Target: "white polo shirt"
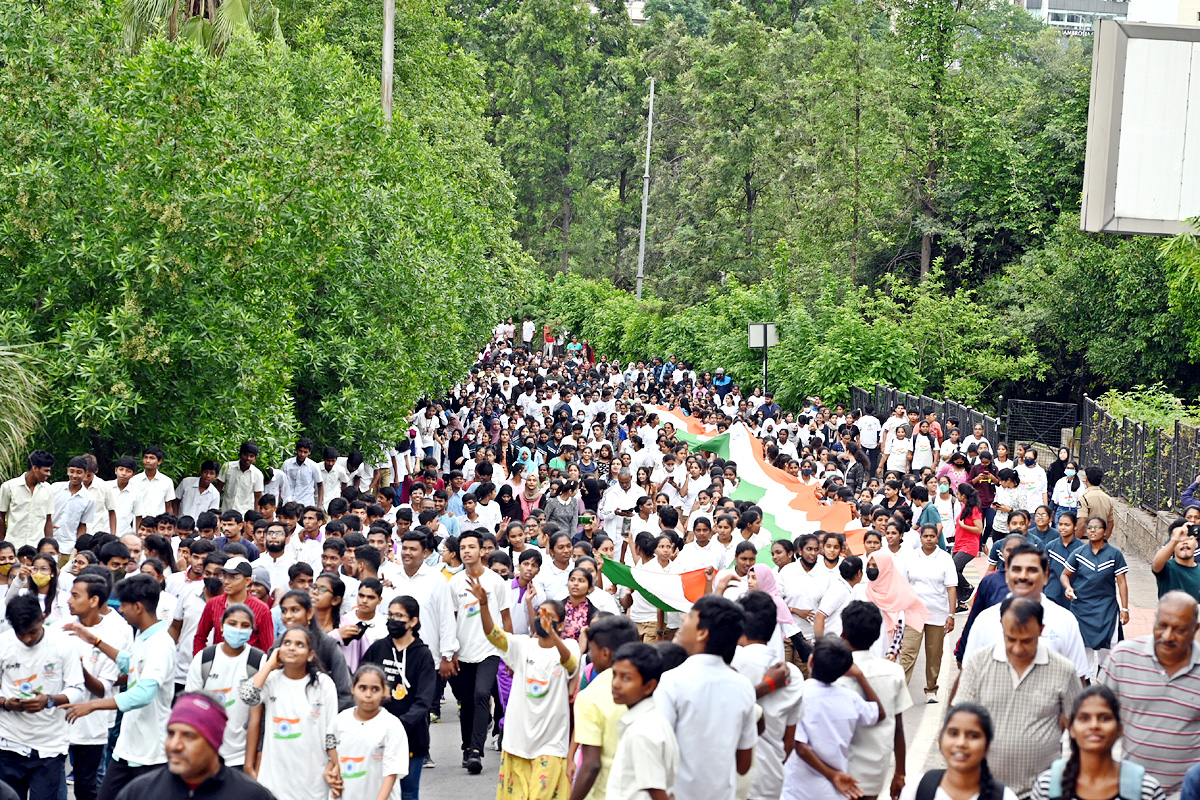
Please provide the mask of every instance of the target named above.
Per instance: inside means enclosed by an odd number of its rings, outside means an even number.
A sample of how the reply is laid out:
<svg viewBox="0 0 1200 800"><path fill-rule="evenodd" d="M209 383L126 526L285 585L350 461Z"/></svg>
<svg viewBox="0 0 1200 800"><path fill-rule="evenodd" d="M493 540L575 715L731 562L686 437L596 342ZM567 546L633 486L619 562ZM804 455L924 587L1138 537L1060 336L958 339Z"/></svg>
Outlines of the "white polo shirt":
<svg viewBox="0 0 1200 800"><path fill-rule="evenodd" d="M819 608L822 599L828 587L829 572L821 568L820 564L814 565L811 571L805 571L802 561L798 560L785 566L778 574L780 592L789 608L815 610ZM793 614L793 620L807 639L811 639L814 634L812 622Z"/></svg>
<svg viewBox="0 0 1200 800"><path fill-rule="evenodd" d="M181 480L176 491L176 498L180 504L179 508L180 516L189 516L196 520L202 512L215 511L220 507L221 495L214 485L210 483L202 493L199 488L200 477L192 476Z"/></svg>
<svg viewBox="0 0 1200 800"><path fill-rule="evenodd" d="M924 604L930 615L926 625L944 625L950 613L947 587L957 586L958 581L957 572L952 557L942 549L935 547L932 553L927 555L919 548L908 550L903 561L903 569L910 583Z"/></svg>
<svg viewBox="0 0 1200 800"><path fill-rule="evenodd" d="M217 479L224 483L221 504L221 511L236 510L244 514L255 507L255 492L263 493L264 479L262 472L252 463L247 471L240 468L240 461L224 462Z"/></svg>
<svg viewBox="0 0 1200 800"><path fill-rule="evenodd" d="M311 458L306 459L303 464L298 463L297 458L293 457L285 461L282 469L290 483L291 489L291 500L305 506L317 504L317 486L321 479L321 470ZM277 498L282 503L282 498Z"/></svg>
<svg viewBox="0 0 1200 800"><path fill-rule="evenodd" d="M128 486L134 491L137 502L135 506L135 516L156 516L166 513L168 502L175 500L175 486L173 480L159 470L151 481L144 472L134 475L130 480Z"/></svg>

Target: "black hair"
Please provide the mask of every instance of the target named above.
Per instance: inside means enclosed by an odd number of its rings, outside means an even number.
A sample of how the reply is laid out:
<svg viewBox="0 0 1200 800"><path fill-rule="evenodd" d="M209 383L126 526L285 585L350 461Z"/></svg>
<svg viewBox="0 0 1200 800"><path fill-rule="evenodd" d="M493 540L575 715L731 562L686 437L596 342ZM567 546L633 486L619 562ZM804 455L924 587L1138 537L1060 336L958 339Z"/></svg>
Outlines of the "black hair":
<svg viewBox="0 0 1200 800"><path fill-rule="evenodd" d="M5 611L5 616L15 633L20 634L27 631L36 624L40 624L44 621L45 615L35 595L23 594L15 597L9 602Z"/></svg>
<svg viewBox="0 0 1200 800"><path fill-rule="evenodd" d="M111 594L111 575L105 576L97 574L85 574L82 570L80 575L76 576L73 585L80 585L85 587L88 597L98 598L100 607L105 606Z"/></svg>
<svg viewBox="0 0 1200 800"><path fill-rule="evenodd" d="M832 684L849 670L853 663L853 657L849 646L846 641L831 635L826 635L816 639L813 644L811 673L813 679L828 684Z"/></svg>
<svg viewBox="0 0 1200 800"><path fill-rule="evenodd" d="M311 596L308 591L299 589L291 589L284 594L280 599L279 604L280 610L287 599L293 599L307 612L313 612L314 608ZM311 629L320 635L325 635L317 626L316 616L314 612L309 624Z"/></svg>
<svg viewBox="0 0 1200 800"><path fill-rule="evenodd" d="M332 537L326 539L322 545L322 552L329 550L333 550L337 552L340 557L345 555L347 548L346 542L341 537Z"/></svg>
<svg viewBox="0 0 1200 800"><path fill-rule="evenodd" d="M332 591L332 596L340 601L344 600L345 592L345 584L337 573L323 572L314 579L314 583L323 578L329 580ZM331 610L331 616L334 628L339 627L342 610L342 601L332 605Z"/></svg>
<svg viewBox="0 0 1200 800"><path fill-rule="evenodd" d="M359 589L366 588L375 591L377 595L382 598L383 594L383 586L381 581L377 578L368 577L362 580L359 585Z"/></svg>
<svg viewBox="0 0 1200 800"><path fill-rule="evenodd" d="M142 452L142 456L149 455L156 456L160 462L165 461L165 454L162 448L155 445L151 445L144 448Z"/></svg>
<svg viewBox="0 0 1200 800"><path fill-rule="evenodd" d="M319 636L326 635L318 631L314 631L311 627L295 625L288 628L284 633L280 640L282 647L282 639L294 631L298 631L305 637L308 648L313 657L306 662L306 672L308 676L308 682L306 689L317 685L320 674L325 672L324 666L317 652L316 644Z"/></svg>
<svg viewBox="0 0 1200 800"><path fill-rule="evenodd" d="M1120 701L1114 692L1105 685L1098 683L1093 683L1081 691L1076 697L1071 711L1069 724L1074 722L1084 701L1092 697L1098 697L1105 702L1120 726ZM1076 785L1080 770L1080 753L1076 741L1069 736L1070 754L1064 766L1061 778L1062 797L1074 797ZM1070 796L1064 793L1070 791Z"/></svg>
<svg viewBox="0 0 1200 800"><path fill-rule="evenodd" d="M518 564L525 563L526 561L535 560L540 570L543 563L543 558L541 552L534 548L528 548L519 555L518 560Z"/></svg>
<svg viewBox="0 0 1200 800"><path fill-rule="evenodd" d="M306 562L299 561L289 566L287 575L290 582L300 575L307 575L312 578L315 574L311 565Z"/></svg>
<svg viewBox="0 0 1200 800"><path fill-rule="evenodd" d="M228 605L222 615L221 620L222 624L234 613L243 613L250 619L252 631L256 626L256 620L253 611L245 603L234 603Z"/></svg>
<svg viewBox="0 0 1200 800"><path fill-rule="evenodd" d="M410 628L410 632L417 637L421 626L419 619L420 615L420 608L418 600L408 595L399 595L391 599L388 605L389 610L392 606L401 605L410 618L416 617L418 620L416 626Z"/></svg>
<svg viewBox="0 0 1200 800"><path fill-rule="evenodd" d="M867 601L853 600L845 606L841 614L842 626L842 636L854 650L868 650L880 636L883 622L881 612L877 606Z"/></svg>
<svg viewBox="0 0 1200 800"><path fill-rule="evenodd" d="M696 601L692 610L697 614L697 628L708 632L705 653L719 655L727 664L731 662L744 629L744 614L738 606L728 599L714 595L704 595Z"/></svg>
<svg viewBox="0 0 1200 800"><path fill-rule="evenodd" d="M1044 616L1044 610L1041 603L1030 598L1021 597L1014 595L1010 595L1001 602L999 613L1001 620L1011 610L1014 615L1014 621L1019 626L1024 626L1031 620L1036 620L1039 626L1043 626Z"/></svg>
<svg viewBox="0 0 1200 800"><path fill-rule="evenodd" d="M192 555L206 555L216 551L216 546L213 541L202 538L195 538L190 541L189 547Z"/></svg>
<svg viewBox="0 0 1200 800"><path fill-rule="evenodd" d="M638 636L636 624L626 616L613 614L600 614L588 625L588 640L603 649L608 649L615 653L624 645L638 642Z"/></svg>
<svg viewBox="0 0 1200 800"><path fill-rule="evenodd" d="M196 528L200 530L205 529L215 529L218 525L218 516L210 511L200 513L196 519Z"/></svg>
<svg viewBox="0 0 1200 800"><path fill-rule="evenodd" d="M156 614L158 603L162 590L157 580L150 576L140 573L129 576L115 585L115 593L118 600L123 604L141 603L147 614L152 616Z"/></svg>
<svg viewBox="0 0 1200 800"><path fill-rule="evenodd" d="M984 735L985 741L989 748L994 738L994 726L990 714L985 707L974 703L964 702L952 706L947 713L941 730L938 737L939 743L954 715L961 712L973 715L976 719ZM1001 785L993 778L985 756L980 765L980 790L977 800L1002 800L1002 794Z"/></svg>
<svg viewBox="0 0 1200 800"><path fill-rule="evenodd" d="M53 467L55 461L55 457L47 451L38 449L31 452L28 457L28 463L30 467Z"/></svg>
<svg viewBox="0 0 1200 800"><path fill-rule="evenodd" d="M101 562L105 563L114 558L123 558L127 560L130 558L130 552L128 546L119 541L110 541L102 547L98 555Z"/></svg>
<svg viewBox="0 0 1200 800"><path fill-rule="evenodd" d="M383 560L382 554L378 548L365 544L355 547L355 559L368 565L372 571L378 572Z"/></svg>
<svg viewBox="0 0 1200 800"><path fill-rule="evenodd" d="M663 673L667 672L683 664L688 659L688 652L683 646L675 642L669 641L659 641L653 645L663 659Z"/></svg>
<svg viewBox="0 0 1200 800"><path fill-rule="evenodd" d="M1011 564L1012 560L1019 555L1026 554L1034 554L1038 556L1042 571L1048 573L1049 569L1049 559L1046 551L1032 544L1026 543L1015 546L1006 559L1007 564Z"/></svg>
<svg viewBox="0 0 1200 800"><path fill-rule="evenodd" d="M748 640L763 642L767 642L772 638L776 625L777 608L773 599L763 591L751 591L742 595L737 601L744 613L744 634Z"/></svg>
<svg viewBox="0 0 1200 800"><path fill-rule="evenodd" d="M660 679L664 671L663 657L659 650L649 644L637 642L623 644L613 656L613 662L622 661L628 661L637 671L642 678L643 684Z"/></svg>
<svg viewBox="0 0 1200 800"><path fill-rule="evenodd" d="M819 543L819 537L814 533L805 533L797 536L793 541L796 552L801 552L809 540L817 540Z"/></svg>

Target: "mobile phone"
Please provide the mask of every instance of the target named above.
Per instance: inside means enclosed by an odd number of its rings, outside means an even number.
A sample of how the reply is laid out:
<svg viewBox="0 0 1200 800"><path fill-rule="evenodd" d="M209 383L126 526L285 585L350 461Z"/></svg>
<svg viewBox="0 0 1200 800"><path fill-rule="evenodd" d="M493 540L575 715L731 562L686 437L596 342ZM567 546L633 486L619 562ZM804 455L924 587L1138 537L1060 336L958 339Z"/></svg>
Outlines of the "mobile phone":
<svg viewBox="0 0 1200 800"><path fill-rule="evenodd" d="M591 523L594 519L594 517L590 515L584 515L578 517L578 524L587 524Z"/></svg>
<svg viewBox="0 0 1200 800"><path fill-rule="evenodd" d="M1200 524L1192 524L1187 526L1188 534L1195 538L1200 539Z"/></svg>

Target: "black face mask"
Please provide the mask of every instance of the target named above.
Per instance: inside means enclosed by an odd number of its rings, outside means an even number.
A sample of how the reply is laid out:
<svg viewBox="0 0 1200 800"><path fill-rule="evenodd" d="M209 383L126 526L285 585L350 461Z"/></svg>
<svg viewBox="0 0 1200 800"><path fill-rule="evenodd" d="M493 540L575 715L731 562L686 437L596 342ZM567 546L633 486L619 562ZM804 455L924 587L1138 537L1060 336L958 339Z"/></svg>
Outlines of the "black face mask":
<svg viewBox="0 0 1200 800"><path fill-rule="evenodd" d="M541 623L540 621L540 617L535 617L532 626L536 636L543 639L549 637L549 633ZM554 629L557 630L557 625Z"/></svg>
<svg viewBox="0 0 1200 800"><path fill-rule="evenodd" d="M204 578L203 580L206 593L211 597L215 597L223 593L223 583L220 578Z"/></svg>
<svg viewBox="0 0 1200 800"><path fill-rule="evenodd" d="M271 553L279 553L285 551L285 544L279 543L267 543L266 546L267 551Z"/></svg>
<svg viewBox="0 0 1200 800"><path fill-rule="evenodd" d="M870 567L868 566L865 571L866 576L869 581L873 581L877 579L879 575L879 571L878 567Z"/></svg>
<svg viewBox="0 0 1200 800"><path fill-rule="evenodd" d="M408 625L407 621L388 619L386 623L387 631L390 638L395 639L403 638L408 632Z"/></svg>

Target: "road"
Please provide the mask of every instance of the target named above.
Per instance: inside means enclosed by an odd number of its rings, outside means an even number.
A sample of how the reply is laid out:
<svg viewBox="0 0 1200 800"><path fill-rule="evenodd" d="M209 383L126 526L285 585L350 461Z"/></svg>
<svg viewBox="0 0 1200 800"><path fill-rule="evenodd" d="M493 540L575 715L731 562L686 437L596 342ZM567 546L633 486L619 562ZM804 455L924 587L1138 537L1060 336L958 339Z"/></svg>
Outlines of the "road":
<svg viewBox="0 0 1200 800"><path fill-rule="evenodd" d="M441 722L431 727L431 751L438 766L423 771L421 794L425 800L453 800L494 797L499 754L491 749L490 740L485 756L483 774L470 777L462 767L457 709L452 693L447 690ZM938 704L926 704L924 694L924 657L922 652L913 670L910 686L914 707L903 715L908 750L907 775L917 775L926 770L943 766L935 741L946 707L949 691L957 676L957 668L951 656L966 616L958 614L956 629L946 640L944 661L939 681L940 691ZM1132 622L1126 628L1126 637L1143 636L1150 631L1157 594L1154 578L1147 563L1131 559L1128 577ZM969 579L976 585L986 569L986 562L981 557L966 568Z"/></svg>

